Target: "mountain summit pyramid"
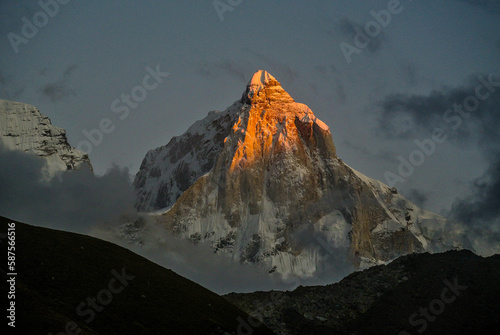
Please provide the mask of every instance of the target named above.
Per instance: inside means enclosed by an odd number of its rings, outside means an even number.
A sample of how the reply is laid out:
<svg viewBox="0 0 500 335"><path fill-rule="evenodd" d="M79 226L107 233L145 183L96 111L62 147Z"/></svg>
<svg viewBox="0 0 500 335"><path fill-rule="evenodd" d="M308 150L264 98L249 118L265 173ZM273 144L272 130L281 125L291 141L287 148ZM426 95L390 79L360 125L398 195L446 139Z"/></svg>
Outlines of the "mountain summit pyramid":
<svg viewBox="0 0 500 335"><path fill-rule="evenodd" d="M138 196L137 207L142 211L150 212L155 211L158 222L179 235L196 243L202 241L210 243L216 252L228 253L235 261L260 264L285 277L293 276L312 277L340 257L356 265L373 264L413 252L436 251L463 247L468 241L461 235L447 231L448 220L440 216L421 209L381 182L367 177L351 168L338 158L329 127L315 116L306 105L295 102L272 75L262 70L254 74L241 98L223 112L210 112L207 117L193 124L183 135L173 138L167 145L148 152L134 181Z"/></svg>

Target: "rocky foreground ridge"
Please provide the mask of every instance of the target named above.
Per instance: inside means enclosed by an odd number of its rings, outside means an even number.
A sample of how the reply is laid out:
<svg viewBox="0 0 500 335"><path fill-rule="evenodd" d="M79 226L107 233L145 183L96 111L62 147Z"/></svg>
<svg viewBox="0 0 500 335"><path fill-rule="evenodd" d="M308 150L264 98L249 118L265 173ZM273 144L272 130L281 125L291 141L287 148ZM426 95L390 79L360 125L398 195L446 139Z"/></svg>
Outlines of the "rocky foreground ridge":
<svg viewBox="0 0 500 335"><path fill-rule="evenodd" d="M462 250L436 254L415 254L401 257L387 265L376 266L366 270L353 273L338 283L324 286L300 287L290 292L277 291L242 294L235 293L224 296L232 303L251 315L258 317L278 335L365 334L397 334L401 335L416 334L497 334L500 323L500 287L497 283L500 278L500 255L483 258L468 251Z"/></svg>

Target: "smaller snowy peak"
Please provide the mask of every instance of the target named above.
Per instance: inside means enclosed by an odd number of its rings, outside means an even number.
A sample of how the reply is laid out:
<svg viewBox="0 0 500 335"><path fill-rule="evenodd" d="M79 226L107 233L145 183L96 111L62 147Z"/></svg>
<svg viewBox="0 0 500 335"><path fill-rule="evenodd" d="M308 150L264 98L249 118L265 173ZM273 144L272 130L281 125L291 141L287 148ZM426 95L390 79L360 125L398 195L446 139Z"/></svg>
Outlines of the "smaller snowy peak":
<svg viewBox="0 0 500 335"><path fill-rule="evenodd" d="M49 118L41 113L36 107L28 104L0 99L0 145L8 150L13 150L26 152L34 154L45 159L47 164L45 172L51 177L57 172L66 170L77 169L83 166L86 166L92 169L88 155L71 147L67 141L66 134L64 129L53 126Z"/></svg>
<svg viewBox="0 0 500 335"><path fill-rule="evenodd" d="M252 104L266 103L269 104L273 102L288 103L294 102L290 95L282 88L280 82L278 82L274 76L264 70L258 70L252 77L247 86L241 100L243 103Z"/></svg>

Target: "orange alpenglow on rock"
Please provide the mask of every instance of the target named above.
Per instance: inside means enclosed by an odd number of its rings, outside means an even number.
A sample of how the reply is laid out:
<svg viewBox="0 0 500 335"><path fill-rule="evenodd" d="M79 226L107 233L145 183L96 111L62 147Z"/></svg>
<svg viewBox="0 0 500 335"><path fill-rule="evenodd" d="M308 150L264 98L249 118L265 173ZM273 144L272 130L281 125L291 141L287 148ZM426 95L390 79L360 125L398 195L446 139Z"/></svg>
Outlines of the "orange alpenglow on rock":
<svg viewBox="0 0 500 335"><path fill-rule="evenodd" d="M251 105L250 111L240 116L233 128L238 144L229 170L233 171L239 168L248 167L258 158L269 158L274 154L288 150L297 150L297 145L301 144L299 138L303 139L306 144L314 144L314 126L321 132L329 132L328 126L323 122L315 117L313 113L306 105L298 103L284 90L279 82L267 71L258 70L249 82L241 100L245 104ZM335 154L333 141L329 145Z"/></svg>
<svg viewBox="0 0 500 335"><path fill-rule="evenodd" d="M280 83L270 74L266 71L260 70L255 73L250 81L244 94L242 100L249 99L245 102L252 104L278 101L283 103L290 102L290 103L294 102L293 98L282 88Z"/></svg>

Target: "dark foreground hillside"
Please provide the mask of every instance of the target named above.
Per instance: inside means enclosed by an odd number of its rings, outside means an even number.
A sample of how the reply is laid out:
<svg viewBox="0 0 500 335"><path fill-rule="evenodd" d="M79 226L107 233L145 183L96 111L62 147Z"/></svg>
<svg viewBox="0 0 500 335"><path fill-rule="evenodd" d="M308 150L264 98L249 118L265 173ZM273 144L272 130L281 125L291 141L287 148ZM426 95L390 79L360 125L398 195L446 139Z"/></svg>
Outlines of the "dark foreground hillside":
<svg viewBox="0 0 500 335"><path fill-rule="evenodd" d="M260 313L264 318L264 322L278 334L295 334L300 335L317 334L373 334L396 335L421 334L479 334L483 335L500 333L500 255L484 258L478 256L469 251L451 251L441 254L415 254L402 257L385 266L378 266L349 275L337 284L312 287L300 287L291 292L258 292L246 294L229 294L225 298L249 313Z"/></svg>
<svg viewBox="0 0 500 335"><path fill-rule="evenodd" d="M255 334L273 334L264 326L252 328L259 325L223 298L201 286L139 256L124 248L92 237L16 223L16 270L17 274L16 289L16 334L106 334L225 334L248 333L248 328ZM5 234L8 219L0 217L1 233ZM6 255L6 238L1 239L2 253ZM1 271L4 279L6 275L6 261L2 261ZM4 287L2 295L8 291Z"/></svg>

